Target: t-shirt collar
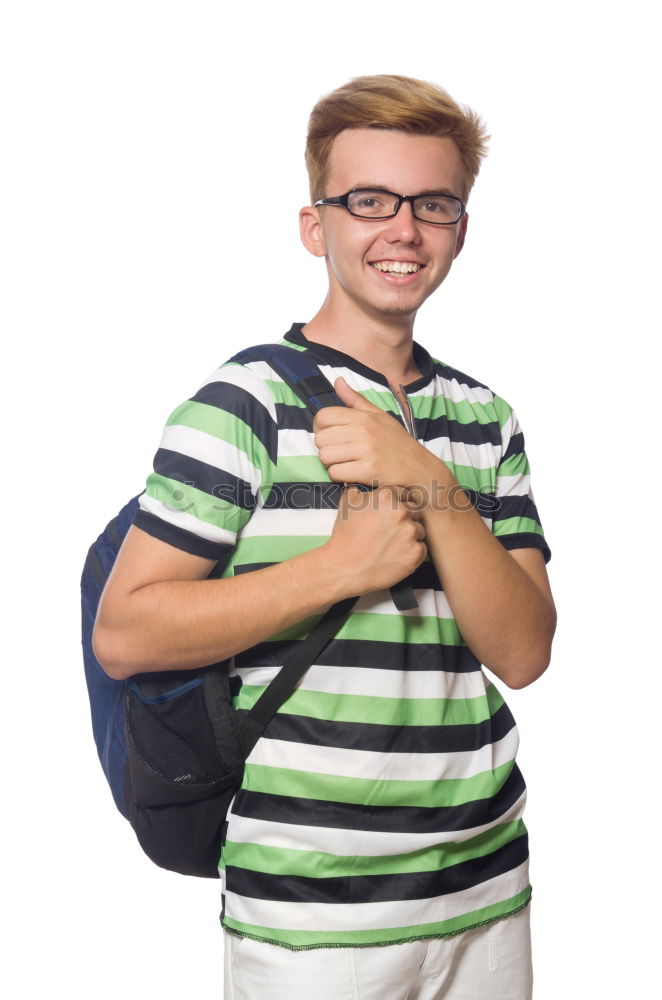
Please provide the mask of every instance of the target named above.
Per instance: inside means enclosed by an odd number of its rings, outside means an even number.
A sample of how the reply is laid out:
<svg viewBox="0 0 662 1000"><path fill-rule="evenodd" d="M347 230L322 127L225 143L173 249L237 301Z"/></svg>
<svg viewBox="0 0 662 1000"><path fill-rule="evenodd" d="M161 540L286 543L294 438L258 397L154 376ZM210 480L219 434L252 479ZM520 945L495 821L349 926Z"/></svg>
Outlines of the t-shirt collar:
<svg viewBox="0 0 662 1000"><path fill-rule="evenodd" d="M388 388L388 381L382 374L361 363L349 355L328 346L307 340L303 332L304 323L294 323L285 336L286 341L308 348L318 364L326 364L345 367ZM434 363L428 352L419 343L413 342L413 354L416 365L421 372L423 376L403 387L409 391L416 391L424 387L432 378L434 374Z"/></svg>

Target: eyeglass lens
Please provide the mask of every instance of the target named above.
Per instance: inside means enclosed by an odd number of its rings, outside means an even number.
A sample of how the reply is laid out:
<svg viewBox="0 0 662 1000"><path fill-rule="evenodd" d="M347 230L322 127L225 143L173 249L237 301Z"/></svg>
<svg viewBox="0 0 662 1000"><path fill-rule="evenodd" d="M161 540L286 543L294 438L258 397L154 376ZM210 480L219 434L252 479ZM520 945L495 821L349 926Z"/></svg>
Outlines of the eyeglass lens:
<svg viewBox="0 0 662 1000"><path fill-rule="evenodd" d="M349 193L347 206L349 211L356 216L375 219L386 218L395 215L398 208L399 197L389 192L367 189L361 189ZM457 222L461 216L462 209L461 202L456 197L441 195L422 195L413 200L413 213L419 220L447 224Z"/></svg>

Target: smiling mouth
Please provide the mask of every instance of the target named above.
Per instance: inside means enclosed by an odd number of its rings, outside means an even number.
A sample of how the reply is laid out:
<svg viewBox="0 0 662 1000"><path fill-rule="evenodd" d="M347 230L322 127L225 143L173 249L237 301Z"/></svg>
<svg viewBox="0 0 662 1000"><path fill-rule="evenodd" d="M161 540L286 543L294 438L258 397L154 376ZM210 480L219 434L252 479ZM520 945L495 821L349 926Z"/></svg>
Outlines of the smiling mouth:
<svg viewBox="0 0 662 1000"><path fill-rule="evenodd" d="M420 263L400 261L377 261L370 262L370 266L384 273L407 274L418 272L423 266Z"/></svg>

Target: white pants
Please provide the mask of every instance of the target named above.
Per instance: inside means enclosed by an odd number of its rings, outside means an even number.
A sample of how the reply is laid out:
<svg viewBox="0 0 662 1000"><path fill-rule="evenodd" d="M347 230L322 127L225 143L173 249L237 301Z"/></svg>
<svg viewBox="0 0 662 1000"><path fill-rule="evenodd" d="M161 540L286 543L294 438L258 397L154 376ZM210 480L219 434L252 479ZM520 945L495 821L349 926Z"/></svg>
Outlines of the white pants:
<svg viewBox="0 0 662 1000"><path fill-rule="evenodd" d="M359 948L335 948L295 951L225 933L225 1000L443 1000L531 1000L532 978L529 907L519 913L486 926L467 931L450 938L419 941L396 945Z"/></svg>

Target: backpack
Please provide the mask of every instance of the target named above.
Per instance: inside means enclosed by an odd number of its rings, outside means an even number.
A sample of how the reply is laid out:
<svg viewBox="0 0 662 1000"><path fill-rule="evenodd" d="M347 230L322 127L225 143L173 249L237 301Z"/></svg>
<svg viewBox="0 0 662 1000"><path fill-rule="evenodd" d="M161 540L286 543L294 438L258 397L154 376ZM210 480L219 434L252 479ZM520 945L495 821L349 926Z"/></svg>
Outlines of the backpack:
<svg viewBox="0 0 662 1000"><path fill-rule="evenodd" d="M81 578L83 658L97 752L118 810L129 820L145 853L159 866L183 874L217 878L227 812L242 779L244 763L274 714L293 692L299 680L343 624L357 598L349 598L332 606L295 650L249 712L233 709L227 661L192 670L149 672L118 681L109 677L98 663L92 645L92 635L101 594L140 502L136 495L122 508L89 549ZM314 413L324 405L342 405L331 385L306 354L281 344L247 348L231 360L240 363L253 360L266 360ZM392 589L392 597L400 611L417 605L407 580Z"/></svg>

